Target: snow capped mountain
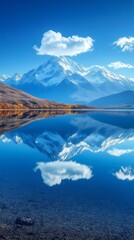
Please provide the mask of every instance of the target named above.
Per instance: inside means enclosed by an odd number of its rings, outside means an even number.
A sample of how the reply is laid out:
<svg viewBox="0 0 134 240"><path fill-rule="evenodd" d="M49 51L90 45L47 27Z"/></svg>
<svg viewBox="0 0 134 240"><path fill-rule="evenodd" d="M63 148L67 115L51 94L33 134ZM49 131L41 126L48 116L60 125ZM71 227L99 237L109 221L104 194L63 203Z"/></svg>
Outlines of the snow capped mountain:
<svg viewBox="0 0 134 240"><path fill-rule="evenodd" d="M84 67L78 64L70 58L64 57L51 57L47 62L37 68L30 71L26 73L22 76L18 74L12 76L4 75L0 77L0 81L17 88L25 91L37 97L43 98L56 101L67 103L89 103L94 100L98 98L121 92L128 90L134 90L134 78L128 78L124 76L116 74L111 72L103 66L96 65L89 67Z"/></svg>
<svg viewBox="0 0 134 240"><path fill-rule="evenodd" d="M90 83L97 87L103 92L105 96L107 96L114 93L118 93L126 90L130 90L134 89L134 83L133 79L126 78L126 77L121 75L110 72L109 70L102 66L95 65L89 68L89 72L85 77Z"/></svg>
<svg viewBox="0 0 134 240"><path fill-rule="evenodd" d="M7 74L2 74L4 75L0 76L0 81L4 83L4 81L5 83L7 79L11 77L11 76Z"/></svg>
<svg viewBox="0 0 134 240"><path fill-rule="evenodd" d="M23 76L19 73L15 73L11 78L15 80L15 81L19 81L22 77Z"/></svg>
<svg viewBox="0 0 134 240"><path fill-rule="evenodd" d="M97 97L101 96L98 89L91 84L84 76L84 75L88 74L88 69L84 68L76 63L72 60L68 58L62 57L52 57L44 64L40 66L36 69L34 69L27 73L23 75L23 76L16 86L16 87L33 95L37 97L43 98L56 101L67 103L77 103L75 102L82 103L89 102L89 98L94 100L94 93L96 93Z"/></svg>
<svg viewBox="0 0 134 240"><path fill-rule="evenodd" d="M126 80L126 78L124 76L116 74L111 72L103 66L95 65L94 65L90 67L89 70L88 74L84 76L89 80L91 80L89 81L99 85L100 84L104 83L107 80L112 82L116 80Z"/></svg>
<svg viewBox="0 0 134 240"><path fill-rule="evenodd" d="M85 74L86 74L84 69L72 60L68 58L62 57L52 57L52 58L38 68L29 72L25 74L24 75L20 82L21 85L34 82L37 82L41 84L45 87L56 86L58 85L67 78L69 82L70 82L76 85L86 82L87 84L87 82L84 78L80 77L84 75Z"/></svg>
<svg viewBox="0 0 134 240"><path fill-rule="evenodd" d="M0 82L4 83L11 86L16 86L18 82L22 77L22 75L18 73L15 73L13 76L7 75L6 74L1 76L0 78Z"/></svg>

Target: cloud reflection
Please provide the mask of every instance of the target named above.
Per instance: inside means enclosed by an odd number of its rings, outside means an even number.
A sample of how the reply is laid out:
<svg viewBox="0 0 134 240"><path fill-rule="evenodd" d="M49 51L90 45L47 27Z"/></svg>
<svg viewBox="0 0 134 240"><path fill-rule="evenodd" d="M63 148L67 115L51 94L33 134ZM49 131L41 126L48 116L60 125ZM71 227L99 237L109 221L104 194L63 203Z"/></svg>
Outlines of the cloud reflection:
<svg viewBox="0 0 134 240"><path fill-rule="evenodd" d="M113 174L116 178L124 181L125 180L131 181L134 180L134 169L130 167L122 167L118 170L120 171L118 171Z"/></svg>
<svg viewBox="0 0 134 240"><path fill-rule="evenodd" d="M112 149L107 151L107 153L108 153L113 156L119 157L125 154L127 154L133 152L134 152L134 149L122 149L114 148Z"/></svg>
<svg viewBox="0 0 134 240"><path fill-rule="evenodd" d="M35 171L40 170L43 181L43 182L49 186L59 185L64 180L71 180L73 181L81 179L90 179L93 175L92 176L92 171L88 166L71 161L62 162L58 160L58 161L43 163L45 162L38 162L36 167L35 170Z"/></svg>

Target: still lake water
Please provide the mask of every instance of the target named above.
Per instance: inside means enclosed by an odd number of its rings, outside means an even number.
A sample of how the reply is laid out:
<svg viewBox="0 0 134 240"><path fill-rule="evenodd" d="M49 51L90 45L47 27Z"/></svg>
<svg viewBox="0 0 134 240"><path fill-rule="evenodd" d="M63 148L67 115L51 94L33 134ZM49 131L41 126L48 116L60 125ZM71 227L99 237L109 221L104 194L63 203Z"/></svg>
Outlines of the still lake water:
<svg viewBox="0 0 134 240"><path fill-rule="evenodd" d="M77 240L133 240L134 238L134 112L82 112L84 113L62 115L58 116L47 116L47 118L33 121L25 121L25 117L1 117L0 122L0 225L0 239L7 239L11 240L22 239L26 239ZM22 218L30 218L33 223L31 226L16 223L17 217Z"/></svg>

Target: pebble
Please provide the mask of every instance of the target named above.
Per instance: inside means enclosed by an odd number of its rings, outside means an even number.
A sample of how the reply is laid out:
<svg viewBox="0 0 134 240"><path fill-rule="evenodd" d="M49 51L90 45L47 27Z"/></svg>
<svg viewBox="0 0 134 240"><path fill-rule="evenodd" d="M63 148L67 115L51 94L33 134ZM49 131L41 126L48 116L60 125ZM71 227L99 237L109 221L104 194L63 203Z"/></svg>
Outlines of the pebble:
<svg viewBox="0 0 134 240"><path fill-rule="evenodd" d="M15 221L15 224L25 226L30 226L34 225L34 221L29 217L17 217Z"/></svg>

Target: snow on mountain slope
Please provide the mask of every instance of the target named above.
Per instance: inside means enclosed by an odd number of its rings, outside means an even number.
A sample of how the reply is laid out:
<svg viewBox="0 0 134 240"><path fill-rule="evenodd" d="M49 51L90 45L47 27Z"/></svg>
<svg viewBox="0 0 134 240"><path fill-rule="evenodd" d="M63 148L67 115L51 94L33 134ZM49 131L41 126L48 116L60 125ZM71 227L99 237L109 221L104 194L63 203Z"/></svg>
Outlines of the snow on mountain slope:
<svg viewBox="0 0 134 240"><path fill-rule="evenodd" d="M68 58L62 57L53 57L44 64L40 66L36 69L25 74L24 75L20 82L21 85L26 84L27 82L31 83L36 81L41 84L45 87L56 86L66 79L76 85L86 82L88 81L86 79L81 77L88 73L80 66L72 60Z"/></svg>
<svg viewBox="0 0 134 240"><path fill-rule="evenodd" d="M94 82L95 79L93 78L98 75L98 78L98 79L95 80L99 80L95 83L99 84L100 82L100 84L105 81L106 81L106 79L112 82L113 81L115 81L115 79L118 80L126 80L126 78L124 76L116 74L117 73L113 73L111 72L103 66L96 65L92 65L94 66L89 67L88 72L88 74L84 76L88 79L93 82ZM99 79L100 76L102 78L100 79Z"/></svg>
<svg viewBox="0 0 134 240"><path fill-rule="evenodd" d="M11 76L7 74L2 74L4 75L0 76L0 82L4 82L2 83L6 82L7 79L11 77Z"/></svg>
<svg viewBox="0 0 134 240"><path fill-rule="evenodd" d="M91 84L83 75L88 74L88 70L79 65L72 60L64 57L51 57L47 62L36 69L34 69L27 73L23 75L23 76L16 86L16 87L33 95L37 97L44 98L50 100L62 102L67 103L84 103L89 102L89 98L94 100L94 93L96 93L97 97L101 96L98 89ZM86 102L85 99L85 94L86 96ZM88 90L88 95L87 93Z"/></svg>
<svg viewBox="0 0 134 240"><path fill-rule="evenodd" d="M8 75L5 74L0 77L0 82L2 82L8 85L12 86L16 86L18 82L18 80L19 82L22 77L22 75L18 73L16 73L12 76Z"/></svg>
<svg viewBox="0 0 134 240"><path fill-rule="evenodd" d="M128 90L134 90L134 78L128 78L124 76L116 74L111 72L103 66L96 65L89 67L84 67L78 64L70 58L64 57L51 57L47 62L37 68L25 73L22 77L18 74L13 76L4 75L0 77L0 81L15 87L33 95L37 97L44 98L49 100L58 101L66 103L88 103L98 98L121 92Z"/></svg>
<svg viewBox="0 0 134 240"><path fill-rule="evenodd" d="M90 83L97 87L102 91L106 93L104 95L106 96L112 93L116 93L121 92L126 90L130 90L134 89L134 83L133 79L130 79L124 76L110 72L109 70L102 66L95 65L89 68L89 72L85 77Z"/></svg>

